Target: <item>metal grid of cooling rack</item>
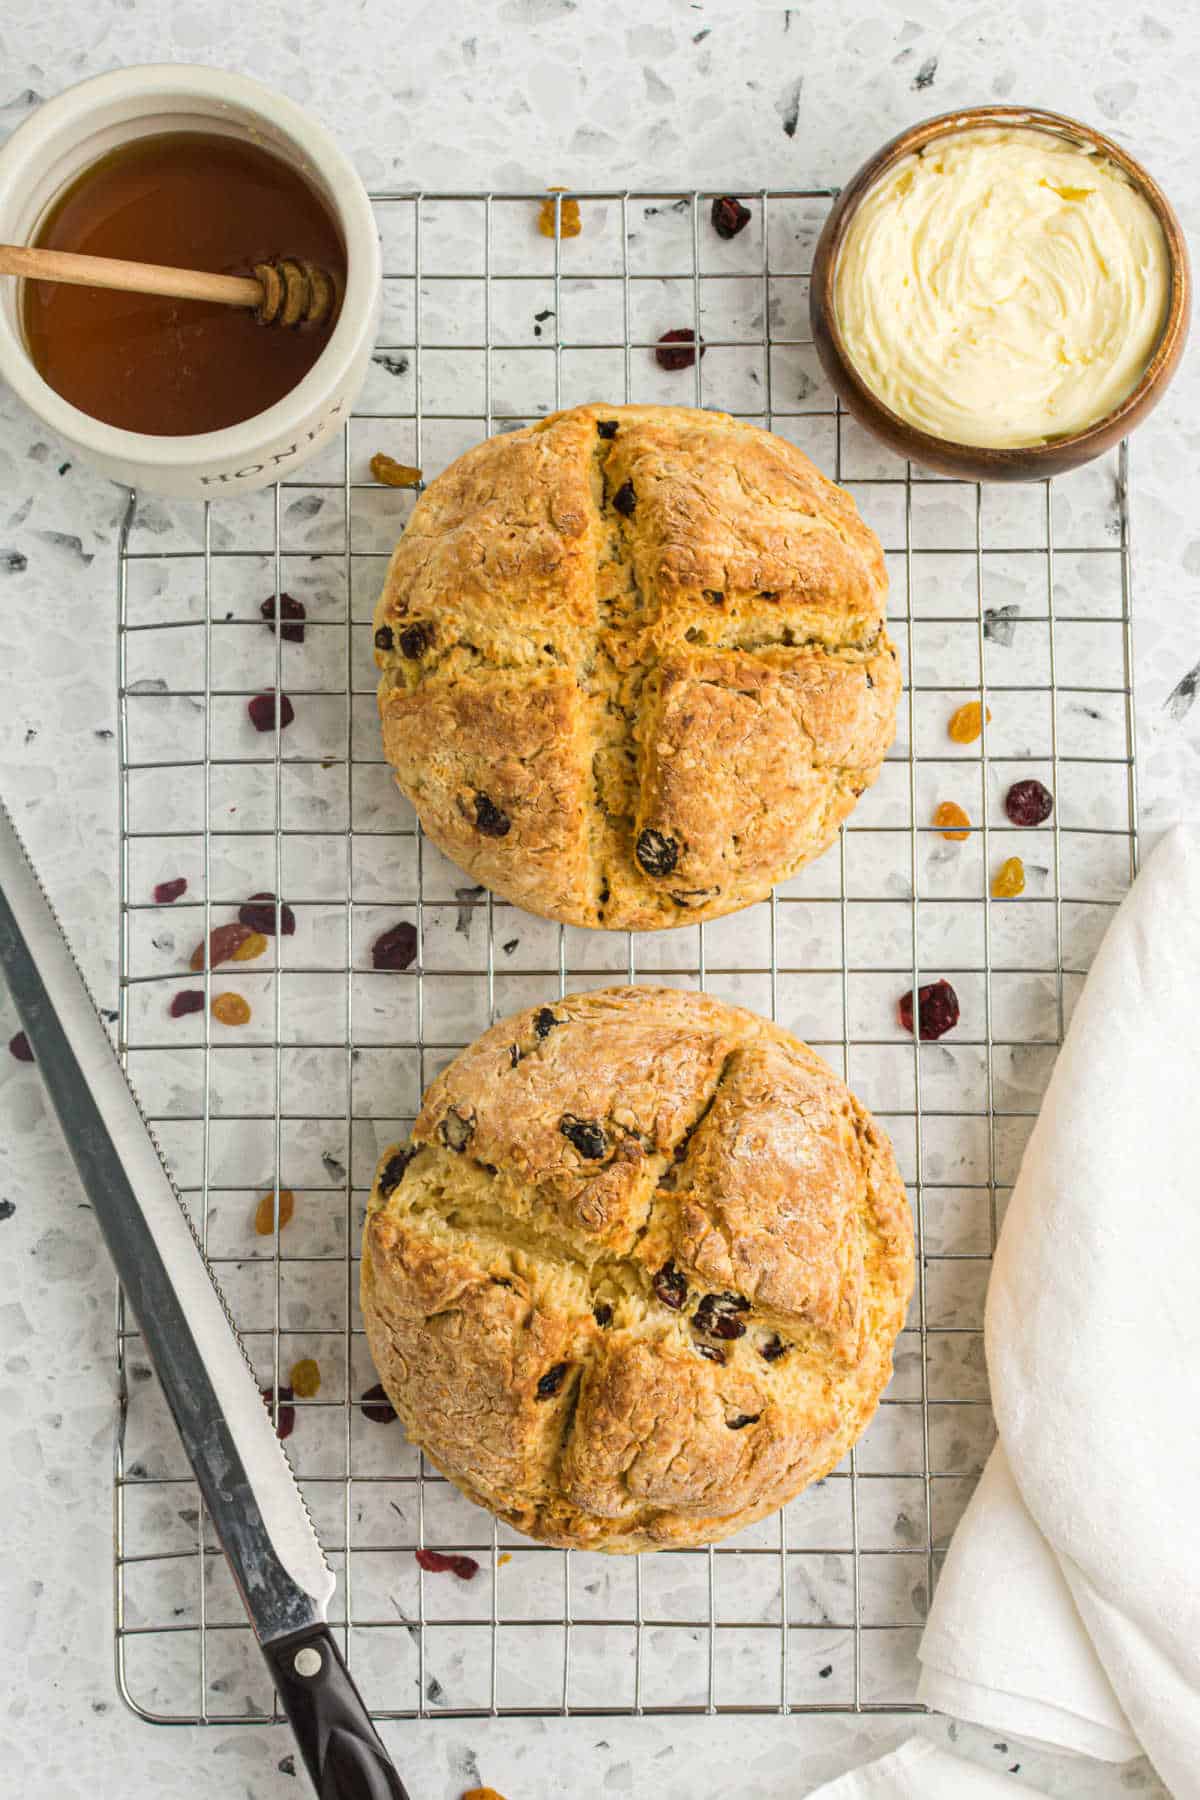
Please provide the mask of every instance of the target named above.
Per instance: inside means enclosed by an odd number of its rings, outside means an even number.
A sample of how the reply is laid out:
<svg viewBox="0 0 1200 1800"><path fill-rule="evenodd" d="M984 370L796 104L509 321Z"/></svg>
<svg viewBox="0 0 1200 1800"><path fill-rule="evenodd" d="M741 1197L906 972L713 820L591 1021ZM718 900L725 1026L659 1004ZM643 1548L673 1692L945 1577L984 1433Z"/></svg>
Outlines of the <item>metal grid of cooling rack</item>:
<svg viewBox="0 0 1200 1800"><path fill-rule="evenodd" d="M194 508L131 499L119 546L121 1047L265 1386L277 1391L300 1356L320 1363L320 1393L296 1404L289 1450L339 1583L332 1615L368 1703L380 1717L566 1712L891 1710L915 1705L915 1646L943 1547L986 1455L991 1433L981 1339L983 1292L999 1219L1079 982L1136 862L1127 450L1055 484L983 489L901 465L861 434L824 386L807 332L807 271L828 192L747 193L752 223L729 243L710 230L706 193L583 194L578 238L541 237L535 195L376 196L386 272L382 336L354 419L300 478L253 498ZM356 1308L356 1241L377 1152L407 1131L424 1084L496 1015L571 989L640 978L700 986L778 1018L828 1056L890 1129L913 1200L919 1284L888 1397L847 1463L776 1516L711 1550L606 1559L534 1546L472 1507L359 1402L373 1381ZM886 546L906 685L894 751L832 851L763 904L725 921L656 934L583 933L531 918L474 887L424 840L379 757L369 623L385 560L413 499L370 480L369 455L380 448L432 475L469 443L561 405L594 398L715 404L793 438L851 490ZM147 1718L226 1722L276 1716L274 1696L132 1327L120 1313L115 1507L117 1672L122 1695ZM167 1013L194 944L264 889L284 897L298 922L260 961L217 970L205 988L243 992L254 1014L242 1030ZM958 988L963 1020L942 1043L917 1044L896 1023L898 995L941 975ZM1002 811L1008 784L1039 775L1057 798L1049 825L1018 834ZM369 943L401 917L416 923L421 953L406 973L374 974ZM285 590L307 605L306 642L286 643L263 627L260 601ZM246 722L246 697L271 686L292 696L295 724L259 737ZM690 371L662 371L652 353L661 332L689 324L706 346ZM471 1582L419 1569L416 1545L471 1552L482 1566ZM296 1214L281 1234L255 1236L256 1201L281 1187L295 1191ZM1024 856L1029 885L1019 901L989 900L990 875L1012 853ZM968 697L990 709L978 743L949 741L948 714ZM973 823L966 841L947 842L929 823L941 799L962 803ZM184 874L190 887L173 907L153 904L155 883Z"/></svg>

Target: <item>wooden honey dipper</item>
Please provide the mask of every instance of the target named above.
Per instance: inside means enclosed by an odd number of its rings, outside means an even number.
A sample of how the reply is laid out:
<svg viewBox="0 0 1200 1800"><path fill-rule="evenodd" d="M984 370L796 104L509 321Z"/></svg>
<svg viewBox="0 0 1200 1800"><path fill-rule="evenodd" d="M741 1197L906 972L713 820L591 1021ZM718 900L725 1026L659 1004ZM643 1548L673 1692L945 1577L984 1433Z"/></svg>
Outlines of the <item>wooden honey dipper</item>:
<svg viewBox="0 0 1200 1800"><path fill-rule="evenodd" d="M329 272L306 260L287 258L253 264L254 276L231 276L104 257L0 244L0 274L182 299L206 301L253 310L261 324L281 327L320 326L331 317L337 298L337 286Z"/></svg>

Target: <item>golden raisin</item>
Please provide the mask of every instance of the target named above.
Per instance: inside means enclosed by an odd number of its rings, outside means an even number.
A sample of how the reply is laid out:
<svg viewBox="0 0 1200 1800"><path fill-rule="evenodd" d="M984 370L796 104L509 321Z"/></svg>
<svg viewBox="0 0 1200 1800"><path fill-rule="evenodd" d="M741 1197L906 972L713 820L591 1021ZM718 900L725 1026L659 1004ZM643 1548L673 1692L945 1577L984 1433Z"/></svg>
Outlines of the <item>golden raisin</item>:
<svg viewBox="0 0 1200 1800"><path fill-rule="evenodd" d="M212 967L232 959L251 936L251 929L237 920L216 927L210 932L209 947L209 960ZM194 950L189 962L190 969L196 973L205 967L205 947L203 940Z"/></svg>
<svg viewBox="0 0 1200 1800"><path fill-rule="evenodd" d="M934 826L940 827L944 838L955 841L965 841L969 836L969 817L963 808L953 801L943 801L936 807L933 817Z"/></svg>
<svg viewBox="0 0 1200 1800"><path fill-rule="evenodd" d="M498 1565L502 1566L508 1563L512 1560L512 1553L505 1551L498 1556L497 1561Z"/></svg>
<svg viewBox="0 0 1200 1800"><path fill-rule="evenodd" d="M980 737L982 729L982 710L980 701L974 700L965 703L954 712L948 724L948 734L954 742L964 744L973 742ZM989 724L992 718L989 708L986 715Z"/></svg>
<svg viewBox="0 0 1200 1800"><path fill-rule="evenodd" d="M211 1004L212 1014L220 1023L231 1026L240 1026L248 1022L251 1016L250 1006L243 996L234 992L225 992L214 997Z"/></svg>
<svg viewBox="0 0 1200 1800"><path fill-rule="evenodd" d="M311 1358L304 1358L297 1361L292 1368L288 1379L295 1396L302 1399L313 1398L319 1391L321 1384L321 1376L319 1366L316 1360Z"/></svg>
<svg viewBox="0 0 1200 1800"><path fill-rule="evenodd" d="M490 1787L478 1787L464 1792L461 1800L505 1800L496 1790Z"/></svg>
<svg viewBox="0 0 1200 1800"><path fill-rule="evenodd" d="M264 934L257 932L251 932L234 950L232 954L232 960L239 961L249 961L261 956L267 948L267 939Z"/></svg>
<svg viewBox="0 0 1200 1800"><path fill-rule="evenodd" d="M255 1230L258 1235L265 1236L272 1235L274 1228L275 1195L270 1191L259 1200L255 1215ZM281 1231L289 1223L294 1213L295 1199L293 1191L289 1189L281 1189L279 1193L279 1226Z"/></svg>
<svg viewBox="0 0 1200 1800"><path fill-rule="evenodd" d="M421 468L401 464L386 453L378 452L371 457L370 467L373 478L379 482L392 487L406 488L415 486L422 478Z"/></svg>
<svg viewBox="0 0 1200 1800"><path fill-rule="evenodd" d="M560 226L557 234L564 238L572 238L581 234L582 226L579 203L575 198L562 200L560 211L552 197L542 201L537 226L541 235L550 238L556 237L556 223ZM563 187L550 187L547 192L551 195L566 192Z"/></svg>
<svg viewBox="0 0 1200 1800"><path fill-rule="evenodd" d="M1015 897L1021 894L1025 888L1025 872L1022 859L1018 857L1010 857L1003 862L993 878L991 886L992 897L999 899Z"/></svg>

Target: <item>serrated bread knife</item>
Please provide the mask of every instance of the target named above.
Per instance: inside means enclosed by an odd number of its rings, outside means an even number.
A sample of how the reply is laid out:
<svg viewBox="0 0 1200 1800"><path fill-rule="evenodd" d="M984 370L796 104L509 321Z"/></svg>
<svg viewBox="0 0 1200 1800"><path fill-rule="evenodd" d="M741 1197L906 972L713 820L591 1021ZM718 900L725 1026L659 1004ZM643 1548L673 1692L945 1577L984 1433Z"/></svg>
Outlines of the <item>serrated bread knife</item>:
<svg viewBox="0 0 1200 1800"><path fill-rule="evenodd" d="M408 1800L325 1622L335 1585L298 1488L216 1283L98 1013L6 808L0 803L0 964L82 1181L170 1408L208 1510L320 1800Z"/></svg>

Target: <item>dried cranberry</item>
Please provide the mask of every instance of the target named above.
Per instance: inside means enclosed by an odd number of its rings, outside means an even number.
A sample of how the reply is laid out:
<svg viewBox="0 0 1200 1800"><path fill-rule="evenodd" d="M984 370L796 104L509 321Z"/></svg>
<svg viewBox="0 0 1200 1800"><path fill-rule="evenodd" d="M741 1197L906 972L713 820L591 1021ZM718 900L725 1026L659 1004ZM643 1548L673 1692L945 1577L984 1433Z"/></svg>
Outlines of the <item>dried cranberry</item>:
<svg viewBox="0 0 1200 1800"><path fill-rule="evenodd" d="M476 1559L464 1553L445 1553L421 1547L415 1550L415 1557L421 1569L427 1572L450 1572L465 1581L473 1578L478 1572L480 1565Z"/></svg>
<svg viewBox="0 0 1200 1800"><path fill-rule="evenodd" d="M597 422L597 431L600 438L610 440L616 437L619 422L615 420L602 420Z"/></svg>
<svg viewBox="0 0 1200 1800"><path fill-rule="evenodd" d="M233 959L236 953L253 935L251 929L240 921L232 921L216 927L211 931L208 946L208 956L209 966L214 968ZM203 940L194 950L189 961L189 967L194 972L200 972L205 966L205 945Z"/></svg>
<svg viewBox="0 0 1200 1800"><path fill-rule="evenodd" d="M399 1151L389 1158L379 1177L380 1190L386 1196L396 1189L402 1180L408 1166L416 1154L416 1146L409 1146Z"/></svg>
<svg viewBox="0 0 1200 1800"><path fill-rule="evenodd" d="M154 890L154 901L159 904L170 904L183 895L187 888L187 878L179 877L157 884Z"/></svg>
<svg viewBox="0 0 1200 1800"><path fill-rule="evenodd" d="M374 634L374 643L376 648L385 651L391 651L394 641L392 627L385 625L378 628Z"/></svg>
<svg viewBox="0 0 1200 1800"><path fill-rule="evenodd" d="M559 1020L550 1008L542 1007L535 1016L534 1023L535 1033L539 1039L544 1039L556 1025L560 1025L563 1021Z"/></svg>
<svg viewBox="0 0 1200 1800"><path fill-rule="evenodd" d="M536 1396L540 1401L553 1397L560 1391L569 1366L568 1362L562 1362L551 1367L537 1382Z"/></svg>
<svg viewBox="0 0 1200 1800"><path fill-rule="evenodd" d="M559 1126L560 1131L573 1145L582 1157L588 1160L600 1160L607 1154L608 1140L603 1128L597 1121L579 1119L576 1115L568 1113L562 1116Z"/></svg>
<svg viewBox="0 0 1200 1800"><path fill-rule="evenodd" d="M413 661L420 658L431 643L433 636L432 629L426 622L418 621L405 628L399 639L399 646L402 656Z"/></svg>
<svg viewBox="0 0 1200 1800"><path fill-rule="evenodd" d="M639 834L635 848L637 861L646 873L656 877L672 873L677 866L679 847L676 839L657 831L647 828Z"/></svg>
<svg viewBox="0 0 1200 1800"><path fill-rule="evenodd" d="M746 1325L738 1315L749 1310L749 1302L739 1295L728 1293L709 1293L703 1297L692 1319L693 1328L709 1336L724 1340L734 1340L745 1334Z"/></svg>
<svg viewBox="0 0 1200 1800"><path fill-rule="evenodd" d="M248 703L248 714L255 729L261 733L274 729L276 714L276 695L271 691L253 697ZM279 694L279 723L281 731L294 720L294 709L287 694Z"/></svg>
<svg viewBox="0 0 1200 1800"><path fill-rule="evenodd" d="M598 1326L605 1328L611 1324L613 1316L613 1307L607 1303L600 1302L593 1307L593 1316Z"/></svg>
<svg viewBox="0 0 1200 1800"><path fill-rule="evenodd" d="M19 1031L9 1041L9 1050L12 1056L20 1062L33 1063L35 1059L33 1052L24 1031ZM200 1002L203 1004L203 995Z"/></svg>
<svg viewBox="0 0 1200 1800"><path fill-rule="evenodd" d="M205 1009L205 996L203 990L181 990L174 995L169 1009L171 1017L177 1018Z"/></svg>
<svg viewBox="0 0 1200 1800"><path fill-rule="evenodd" d="M1032 827L1044 823L1051 815L1054 803L1052 793L1035 777L1016 782L1007 792L1004 804L1007 816L1014 825L1021 827Z"/></svg>
<svg viewBox="0 0 1200 1800"><path fill-rule="evenodd" d="M660 335L655 352L656 359L662 368L669 371L679 371L693 366L695 359L695 335L692 328L677 328ZM706 348L701 339L699 352L702 358Z"/></svg>
<svg viewBox="0 0 1200 1800"><path fill-rule="evenodd" d="M733 196L722 196L713 199L711 210L711 222L714 229L722 239L729 240L739 234L751 220L751 210Z"/></svg>
<svg viewBox="0 0 1200 1800"><path fill-rule="evenodd" d="M360 1404L363 1415L371 1422L383 1425L396 1421L397 1415L388 1398L382 1384L375 1384L361 1395Z"/></svg>
<svg viewBox="0 0 1200 1800"><path fill-rule="evenodd" d="M653 1277L652 1285L657 1296L663 1304L673 1310L681 1310L686 1303L688 1291L686 1278L676 1267L672 1260L667 1260Z"/></svg>
<svg viewBox="0 0 1200 1800"><path fill-rule="evenodd" d="M276 924L275 894L269 892L254 893L239 909L238 920L252 930L268 936L275 936ZM291 907L281 901L279 908L279 922L282 935L295 935L296 919Z"/></svg>
<svg viewBox="0 0 1200 1800"><path fill-rule="evenodd" d="M380 935L372 947L372 963L375 970L404 970L411 966L417 955L418 939L416 927L411 921L402 921Z"/></svg>
<svg viewBox="0 0 1200 1800"><path fill-rule="evenodd" d="M786 1353L788 1346L778 1335L774 1334L760 1346L760 1353L765 1361L771 1362L777 1360Z"/></svg>
<svg viewBox="0 0 1200 1800"><path fill-rule="evenodd" d="M481 792L476 792L475 799L476 827L483 835L495 838L501 838L507 835L511 828L511 822L507 814L494 803L489 796Z"/></svg>
<svg viewBox="0 0 1200 1800"><path fill-rule="evenodd" d="M306 610L303 604L285 592L279 595L279 613L283 622L280 627L280 635L286 641L300 643L304 642ZM261 615L273 634L275 630L276 610L276 599L273 595L262 601L260 609Z"/></svg>
<svg viewBox="0 0 1200 1800"><path fill-rule="evenodd" d="M623 517L632 517L636 509L637 499L636 493L631 481L627 480L618 489L613 498L613 506Z"/></svg>
<svg viewBox="0 0 1200 1800"><path fill-rule="evenodd" d="M937 982L921 987L918 991L919 1037L924 1042L938 1039L955 1026L959 1019L959 1002L955 991L948 981L940 978ZM913 995L911 989L899 1000L899 1019L903 1028L911 1032L913 1028Z"/></svg>
<svg viewBox="0 0 1200 1800"><path fill-rule="evenodd" d="M740 1430L751 1424L756 1423L762 1414L749 1415L743 1413L726 1420L727 1427L731 1430Z"/></svg>
<svg viewBox="0 0 1200 1800"><path fill-rule="evenodd" d="M277 1436L281 1441L286 1439L291 1435L295 1425L295 1408L287 1402L294 1400L294 1394L291 1386L281 1384L278 1391L280 1404L275 1418L275 1428ZM275 1390L272 1386L259 1389L268 1411L274 1408Z"/></svg>

